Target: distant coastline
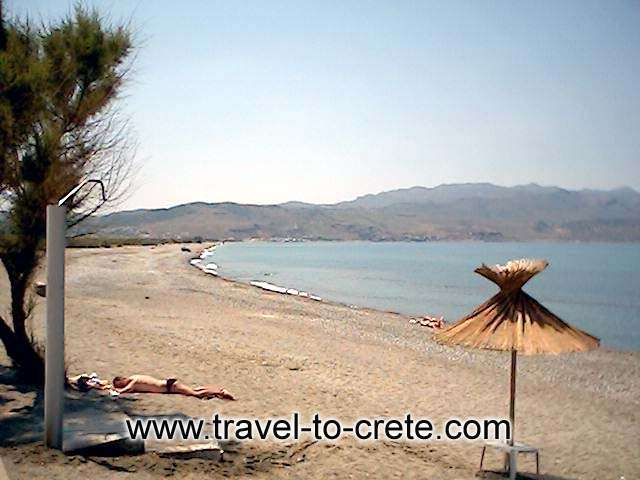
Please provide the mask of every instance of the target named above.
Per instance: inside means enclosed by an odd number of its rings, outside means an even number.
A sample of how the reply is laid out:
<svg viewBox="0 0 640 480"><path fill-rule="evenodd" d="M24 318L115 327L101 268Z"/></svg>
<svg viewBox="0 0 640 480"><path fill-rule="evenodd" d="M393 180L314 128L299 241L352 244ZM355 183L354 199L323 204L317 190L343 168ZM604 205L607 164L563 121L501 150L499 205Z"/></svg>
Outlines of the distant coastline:
<svg viewBox="0 0 640 480"><path fill-rule="evenodd" d="M92 234L78 237L68 238L67 248L115 248L125 246L155 246L169 244L199 244L248 243L304 243L315 242L338 243L352 242L373 243L419 243L432 244L445 243L478 244L540 243L545 244L584 244L603 245L607 244L636 245L640 244L640 240L626 241L604 240L572 240L554 239L532 240L500 240L448 239L426 240L378 240L356 239L352 240L346 239L322 239L304 238L292 240L277 238L251 238L241 239L191 238L187 237L171 238L129 237L112 237Z"/></svg>
<svg viewBox="0 0 640 480"><path fill-rule="evenodd" d="M326 205L291 202L275 205L254 205L229 202L215 203L194 202L169 208L132 210L114 213L92 219L80 227L76 233L104 239L138 238L165 241L246 240L251 239L325 241L406 241L421 242L444 241L543 241L640 243L640 193L630 188L610 190L570 190L533 184L511 187L480 183L475 184L442 185L434 188L415 187L359 197L355 200Z"/></svg>

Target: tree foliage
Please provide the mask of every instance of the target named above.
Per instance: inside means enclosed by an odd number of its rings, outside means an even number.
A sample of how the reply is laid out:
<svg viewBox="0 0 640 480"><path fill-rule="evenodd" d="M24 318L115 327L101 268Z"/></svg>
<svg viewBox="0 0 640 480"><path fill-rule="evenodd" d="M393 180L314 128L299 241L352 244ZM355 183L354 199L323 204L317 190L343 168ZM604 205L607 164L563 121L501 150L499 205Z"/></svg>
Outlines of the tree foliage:
<svg viewBox="0 0 640 480"><path fill-rule="evenodd" d="M6 269L11 287L11 325L0 316L0 338L13 362L35 380L42 378L43 364L26 325L29 315L27 290L42 254L46 223L46 205L55 203L84 178L100 179L105 185L106 202L95 188L87 188L73 198L68 223L75 224L108 204L119 201L130 185L133 151L127 122L116 106L130 69L128 62L133 49L129 25L113 25L94 11L77 6L72 14L56 23L36 26L27 19L11 19L2 22L0 37L0 193L3 211L2 230L0 234L0 260Z"/></svg>

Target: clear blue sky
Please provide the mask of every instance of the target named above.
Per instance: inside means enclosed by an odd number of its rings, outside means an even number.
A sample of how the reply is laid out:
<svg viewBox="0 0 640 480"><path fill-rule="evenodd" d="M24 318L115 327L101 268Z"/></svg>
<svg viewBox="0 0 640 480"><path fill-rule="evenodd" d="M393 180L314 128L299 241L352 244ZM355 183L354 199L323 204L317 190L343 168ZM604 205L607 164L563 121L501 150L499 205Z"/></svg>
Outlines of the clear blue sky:
<svg viewBox="0 0 640 480"><path fill-rule="evenodd" d="M507 185L535 182L574 188L640 187L640 1L624 1L391 1L200 1L89 1L118 18L132 18L141 41L134 80L129 87L126 106L137 132L143 166L137 189L124 207L158 207L199 200L273 203L291 200L333 202L373 192L415 185L433 186L442 183L487 181ZM70 11L70 2L57 0L4 0L10 12L51 19Z"/></svg>

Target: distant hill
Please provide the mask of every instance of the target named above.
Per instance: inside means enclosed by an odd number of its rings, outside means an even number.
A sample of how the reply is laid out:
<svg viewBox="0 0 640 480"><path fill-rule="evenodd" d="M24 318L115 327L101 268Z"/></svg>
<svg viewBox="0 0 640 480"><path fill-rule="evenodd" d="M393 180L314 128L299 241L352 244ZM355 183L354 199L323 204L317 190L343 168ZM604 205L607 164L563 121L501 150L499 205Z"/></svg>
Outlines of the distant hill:
<svg viewBox="0 0 640 480"><path fill-rule="evenodd" d="M250 205L231 203L192 203L165 209L146 209L118 212L93 219L82 227L83 232L95 232L98 236L121 237L145 237L173 239L242 239L257 238L268 239L285 238L331 240L411 240L418 241L441 240L490 240L494 241L525 240L604 241L631 242L640 241L640 193L630 188L610 190L569 190L532 184L505 188L487 183L441 185L433 188L415 187L368 195L331 205L317 205L299 202L289 202L278 205Z"/></svg>

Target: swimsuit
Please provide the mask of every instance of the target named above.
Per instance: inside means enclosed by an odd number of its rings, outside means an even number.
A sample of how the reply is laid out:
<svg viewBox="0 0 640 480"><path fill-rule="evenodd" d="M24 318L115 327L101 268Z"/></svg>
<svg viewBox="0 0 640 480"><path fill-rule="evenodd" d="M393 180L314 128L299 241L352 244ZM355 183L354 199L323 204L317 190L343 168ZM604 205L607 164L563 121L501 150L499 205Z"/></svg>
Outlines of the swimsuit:
<svg viewBox="0 0 640 480"><path fill-rule="evenodd" d="M172 393L172 390L174 385L177 381L177 378L167 378L165 382L166 386L165 384L166 392L168 393Z"/></svg>

